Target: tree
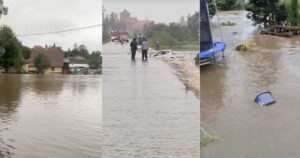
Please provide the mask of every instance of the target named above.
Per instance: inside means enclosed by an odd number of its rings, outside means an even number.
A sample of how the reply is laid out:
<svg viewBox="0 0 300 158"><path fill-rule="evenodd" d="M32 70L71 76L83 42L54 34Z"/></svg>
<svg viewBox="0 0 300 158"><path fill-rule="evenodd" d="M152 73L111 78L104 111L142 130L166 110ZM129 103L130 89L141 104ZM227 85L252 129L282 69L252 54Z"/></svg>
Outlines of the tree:
<svg viewBox="0 0 300 158"><path fill-rule="evenodd" d="M243 9L245 4L246 3L242 0L207 0L209 12L210 18L212 18L216 13L216 8L215 3L216 1L217 9L222 11L231 10Z"/></svg>
<svg viewBox="0 0 300 158"><path fill-rule="evenodd" d="M272 24L280 24L284 22L286 20L287 16L287 12L285 6L278 0L249 0L247 7L246 5L246 10L250 12L248 14L247 16L248 18L253 20L254 24L254 25L263 24L265 28Z"/></svg>
<svg viewBox="0 0 300 158"><path fill-rule="evenodd" d="M299 23L299 11L298 0L291 0L291 3L290 8L288 14L288 20L292 26L297 26Z"/></svg>
<svg viewBox="0 0 300 158"><path fill-rule="evenodd" d="M44 73L46 69L48 69L50 67L50 63L46 56L40 53L38 53L38 54L34 59L34 64L36 68L38 73Z"/></svg>
<svg viewBox="0 0 300 158"><path fill-rule="evenodd" d="M168 48L172 48L177 45L178 45L178 40L172 37L169 32L163 31L157 31L157 33L156 31L150 40L150 45L154 47L156 43L156 41L159 41L160 43L160 45L164 45L170 47Z"/></svg>
<svg viewBox="0 0 300 158"><path fill-rule="evenodd" d="M79 54L78 55L82 57L87 58L89 57L89 52L85 45L81 44L80 46L79 44L79 48L78 51L79 49Z"/></svg>
<svg viewBox="0 0 300 158"><path fill-rule="evenodd" d="M219 10L224 10L222 11L228 10L232 10L243 9L243 6L244 2L240 0L216 0L217 6Z"/></svg>
<svg viewBox="0 0 300 158"><path fill-rule="evenodd" d="M67 57L71 57L80 56L86 58L90 57L89 56L89 52L85 45L82 44L78 46L75 42L73 50L71 52L69 48L69 50L64 52L64 56Z"/></svg>
<svg viewBox="0 0 300 158"><path fill-rule="evenodd" d="M11 29L7 26L3 25L5 26L0 27L0 47L4 48L5 52L0 58L0 66L4 68L5 72L9 72L9 68L15 68L19 73L21 70L22 66L24 63L21 52L22 50L22 46L20 42L17 39L15 35Z"/></svg>
<svg viewBox="0 0 300 158"><path fill-rule="evenodd" d="M186 21L184 16L181 16L180 21L179 20L180 25L184 26L185 24L186 26Z"/></svg>
<svg viewBox="0 0 300 158"><path fill-rule="evenodd" d="M25 60L29 59L30 58L31 50L30 48L26 46L22 46L22 55Z"/></svg>
<svg viewBox="0 0 300 158"><path fill-rule="evenodd" d="M195 12L191 17L189 14L187 21L188 27L190 31L190 34L192 38L192 40L197 41L199 38L199 34L198 36L200 22L199 19L199 12Z"/></svg>
<svg viewBox="0 0 300 158"><path fill-rule="evenodd" d="M8 11L8 8L4 6L3 0L0 0L0 18L2 15L6 15Z"/></svg>
<svg viewBox="0 0 300 158"><path fill-rule="evenodd" d="M209 0L207 1L208 5L209 13L210 18L212 18L216 13L216 8L214 2L214 0Z"/></svg>
<svg viewBox="0 0 300 158"><path fill-rule="evenodd" d="M94 69L97 69L102 68L102 59L101 52L99 51L93 51L90 56L89 59L89 66Z"/></svg>

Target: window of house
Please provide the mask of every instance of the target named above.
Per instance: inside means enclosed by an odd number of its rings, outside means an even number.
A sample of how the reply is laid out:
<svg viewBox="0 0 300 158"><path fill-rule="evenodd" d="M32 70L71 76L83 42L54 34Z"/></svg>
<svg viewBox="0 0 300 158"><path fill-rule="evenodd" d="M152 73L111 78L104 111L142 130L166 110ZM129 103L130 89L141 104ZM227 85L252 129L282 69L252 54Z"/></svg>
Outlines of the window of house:
<svg viewBox="0 0 300 158"><path fill-rule="evenodd" d="M54 71L56 69L53 67L51 67L51 71Z"/></svg>

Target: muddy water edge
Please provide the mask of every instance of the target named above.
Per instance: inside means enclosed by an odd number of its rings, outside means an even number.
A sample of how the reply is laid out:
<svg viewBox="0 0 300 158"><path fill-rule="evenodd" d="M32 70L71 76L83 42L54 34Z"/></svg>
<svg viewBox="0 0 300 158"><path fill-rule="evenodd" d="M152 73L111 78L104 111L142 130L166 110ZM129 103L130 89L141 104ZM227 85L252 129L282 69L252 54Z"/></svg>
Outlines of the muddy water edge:
<svg viewBox="0 0 300 158"><path fill-rule="evenodd" d="M300 87L299 83L300 59L300 37L288 38L264 35L259 34L253 26L251 21L246 18L247 12L243 11L221 12L220 17L221 22L231 21L236 24L233 26L222 26L222 32L223 38L227 46L225 62L217 65L201 68L200 90L201 110L201 126L219 140L201 148L201 158L214 158L221 157L225 158L240 157L248 158L257 157L297 157L300 153L299 149L300 145L300 139L298 135L300 132L300 127L299 123L300 117L299 97ZM255 95L263 91L271 91L276 99L277 103L271 106L265 107L257 105L254 101ZM251 40L256 43L256 47L247 52L241 53L234 50L237 45ZM219 31L216 23L216 19L213 19L214 40L221 40Z"/></svg>

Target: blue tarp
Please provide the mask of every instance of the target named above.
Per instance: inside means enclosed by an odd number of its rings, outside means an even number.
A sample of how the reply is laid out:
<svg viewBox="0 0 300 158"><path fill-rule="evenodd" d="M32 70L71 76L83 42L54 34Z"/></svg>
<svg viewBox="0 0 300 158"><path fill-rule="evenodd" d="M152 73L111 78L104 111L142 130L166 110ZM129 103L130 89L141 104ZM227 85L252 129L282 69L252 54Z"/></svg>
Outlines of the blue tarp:
<svg viewBox="0 0 300 158"><path fill-rule="evenodd" d="M202 59L211 58L215 55L216 55L224 51L226 47L226 44L222 42L215 42L214 45L213 49L208 50L204 51L201 51L200 54L200 60Z"/></svg>

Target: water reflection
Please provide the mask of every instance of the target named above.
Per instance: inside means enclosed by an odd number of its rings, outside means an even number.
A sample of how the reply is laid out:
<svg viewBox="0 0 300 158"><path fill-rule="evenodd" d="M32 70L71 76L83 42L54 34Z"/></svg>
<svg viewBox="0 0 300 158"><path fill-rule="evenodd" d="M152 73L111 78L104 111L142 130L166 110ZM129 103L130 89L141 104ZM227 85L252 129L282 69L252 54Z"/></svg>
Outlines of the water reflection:
<svg viewBox="0 0 300 158"><path fill-rule="evenodd" d="M225 77L225 73L224 69L226 69L225 65L221 67L222 66L215 65L217 66L205 67L201 67L200 86L201 84L200 90L201 110L201 120L207 120L213 119L216 111L223 106L224 106L224 103L222 99L217 99L219 98L223 98L224 96L224 88L225 86L223 82Z"/></svg>
<svg viewBox="0 0 300 158"><path fill-rule="evenodd" d="M252 22L246 18L244 11L236 11L222 13L221 20L235 22L235 26L222 27L224 40L227 43L225 68L221 67L216 70L212 68L208 69L209 72L201 70L201 123L212 135L216 135L220 140L202 148L201 153L201 157L216 158L222 157L226 158L235 157L242 157L246 158L259 157L296 157L300 154L298 148L300 147L299 138L295 136L300 132L299 119L299 99L300 87L298 83L300 76L298 73L300 70L299 64L300 58L299 48L300 38L285 38L258 34L251 26ZM268 107L261 107L254 102L255 97L260 91L271 90L277 102L273 105ZM241 53L234 50L236 46L248 40L254 40L257 45L252 51ZM215 34L218 34L216 28L214 28ZM206 109L212 110L207 112Z"/></svg>
<svg viewBox="0 0 300 158"><path fill-rule="evenodd" d="M1 96L0 100L1 104L0 117L0 157L10 157L19 158L28 157L32 158L47 157L63 158L68 157L80 158L83 157L101 157L101 80L100 76L74 76L52 75L0 75L0 92Z"/></svg>
<svg viewBox="0 0 300 158"><path fill-rule="evenodd" d="M16 121L17 118L16 118L15 114L17 110L18 105L19 105L22 93L22 82L21 78L17 77L15 76L17 75L0 75L0 157L8 156L9 157L13 155L14 154L10 151L15 149L11 144L10 146L9 142L15 141L12 139L9 140L2 137L4 131L8 131L9 129L10 128L6 125L8 124L12 121Z"/></svg>
<svg viewBox="0 0 300 158"><path fill-rule="evenodd" d="M46 75L36 75L32 76L27 76L27 82L26 80L27 86L31 87L34 92L39 95L43 95L46 96L51 94L52 95L59 95L63 88L63 84L62 79L66 76L58 75L53 75L50 77Z"/></svg>
<svg viewBox="0 0 300 158"><path fill-rule="evenodd" d="M4 120L0 120L3 121L7 121L9 116L10 115L16 111L16 107L17 107L20 101L20 97L22 92L22 80L14 75L0 75L0 119L3 119L4 117ZM5 119L4 116L3 115L5 115Z"/></svg>

